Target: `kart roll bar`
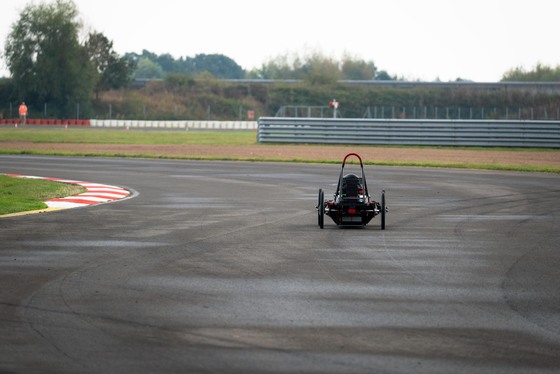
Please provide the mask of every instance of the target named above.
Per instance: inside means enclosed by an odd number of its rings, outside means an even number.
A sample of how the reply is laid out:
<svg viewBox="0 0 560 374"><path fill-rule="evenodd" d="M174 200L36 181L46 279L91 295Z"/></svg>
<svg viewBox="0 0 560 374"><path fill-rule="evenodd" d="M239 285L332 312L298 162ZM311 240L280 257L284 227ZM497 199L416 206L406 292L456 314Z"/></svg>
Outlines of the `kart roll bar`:
<svg viewBox="0 0 560 374"><path fill-rule="evenodd" d="M344 158L342 164L341 172L339 178L336 194L337 196L340 192L340 190L342 186L342 182L344 174L344 169L346 161L350 156L354 156L357 157L360 163L362 178L363 187L365 191L365 196L369 196L366 180L364 171L363 162L360 156L356 153L348 153Z"/></svg>

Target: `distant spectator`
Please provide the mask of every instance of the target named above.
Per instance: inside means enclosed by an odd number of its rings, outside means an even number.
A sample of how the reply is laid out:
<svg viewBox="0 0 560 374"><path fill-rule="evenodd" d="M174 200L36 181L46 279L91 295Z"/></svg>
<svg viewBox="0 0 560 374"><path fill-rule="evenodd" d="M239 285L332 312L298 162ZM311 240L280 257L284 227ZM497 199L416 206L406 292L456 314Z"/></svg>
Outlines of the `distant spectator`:
<svg viewBox="0 0 560 374"><path fill-rule="evenodd" d="M26 124L26 120L28 113L28 109L25 103L23 101L19 107L19 111L20 123L24 125Z"/></svg>

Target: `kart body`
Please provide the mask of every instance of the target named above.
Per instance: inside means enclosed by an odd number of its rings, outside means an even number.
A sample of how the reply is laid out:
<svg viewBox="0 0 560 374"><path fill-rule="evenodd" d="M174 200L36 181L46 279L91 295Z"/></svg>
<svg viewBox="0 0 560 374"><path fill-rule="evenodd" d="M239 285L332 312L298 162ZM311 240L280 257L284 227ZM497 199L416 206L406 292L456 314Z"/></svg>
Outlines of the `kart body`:
<svg viewBox="0 0 560 374"><path fill-rule="evenodd" d="M357 153L349 153L344 157L338 182L336 191L332 200L325 201L324 196L324 191L320 188L317 208L318 212L318 221L320 228L324 228L324 216L326 215L330 217L336 225L345 226L366 226L376 215L381 215L381 229L385 229L385 214L387 210L385 203L385 191L382 191L380 201L373 200L369 194L362 159ZM361 175L351 173L344 174L346 163L350 157L355 157L359 160Z"/></svg>

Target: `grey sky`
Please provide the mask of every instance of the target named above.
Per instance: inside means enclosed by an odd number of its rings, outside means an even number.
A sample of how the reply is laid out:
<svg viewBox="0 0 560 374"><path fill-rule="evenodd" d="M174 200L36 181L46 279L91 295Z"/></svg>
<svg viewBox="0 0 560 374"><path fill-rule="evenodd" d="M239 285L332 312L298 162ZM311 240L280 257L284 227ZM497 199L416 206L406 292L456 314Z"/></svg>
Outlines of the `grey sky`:
<svg viewBox="0 0 560 374"><path fill-rule="evenodd" d="M548 0L350 0L346 2L330 0L297 0L269 1L243 0L200 0L196 1L174 0L75 0L87 30L98 30L114 41L114 48L120 53L148 50L158 54L169 53L175 57L195 55L201 53L218 53L226 55L248 70L255 67L278 55L319 52L340 60L344 54L374 62L379 69L387 70L390 74L413 80L454 80L459 77L480 82L499 80L507 70L520 66L531 70L538 62L553 66L560 65L560 53L557 46L557 37L560 33L560 0ZM17 21L19 12L30 2L25 0L6 1L0 1L0 40L3 46L12 24ZM0 75L8 75L3 60Z"/></svg>

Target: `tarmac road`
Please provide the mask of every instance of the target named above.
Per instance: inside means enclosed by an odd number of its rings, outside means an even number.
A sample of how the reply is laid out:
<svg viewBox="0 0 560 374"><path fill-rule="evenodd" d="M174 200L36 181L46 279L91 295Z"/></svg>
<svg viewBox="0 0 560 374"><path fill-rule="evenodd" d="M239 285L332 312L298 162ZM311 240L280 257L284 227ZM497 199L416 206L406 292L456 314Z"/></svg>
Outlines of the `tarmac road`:
<svg viewBox="0 0 560 374"><path fill-rule="evenodd" d="M558 372L560 368L560 175L545 174L387 167L366 167L370 192L387 191L387 230L380 231L378 216L366 228L339 228L326 216L324 231L318 228L315 207L319 187L333 195L340 166L331 165L15 156L0 156L0 172L82 180L125 187L137 192L136 198L91 207L0 219L0 372L114 373L207 372L232 373L263 372L351 373L356 372L448 372L495 373Z"/></svg>

